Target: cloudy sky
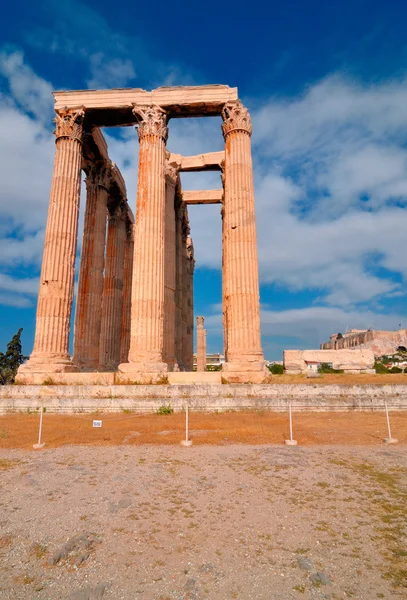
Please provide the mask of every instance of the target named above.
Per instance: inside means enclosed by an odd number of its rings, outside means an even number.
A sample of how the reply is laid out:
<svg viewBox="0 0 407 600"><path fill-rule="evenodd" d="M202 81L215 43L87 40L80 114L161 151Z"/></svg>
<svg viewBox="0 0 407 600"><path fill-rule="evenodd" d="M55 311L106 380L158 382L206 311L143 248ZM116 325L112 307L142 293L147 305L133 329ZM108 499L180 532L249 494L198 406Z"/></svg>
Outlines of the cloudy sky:
<svg viewBox="0 0 407 600"><path fill-rule="evenodd" d="M284 348L318 347L330 334L351 327L389 328L407 327L406 287L407 269L407 43L405 33L407 5L402 1L343 0L339 2L288 0L284 3L240 2L216 4L216 11L194 2L124 3L117 8L105 0L23 1L7 5L0 49L0 350L21 326L26 354L32 350L36 299L54 151L52 90L118 87L154 88L163 85L196 85L220 83L238 87L240 97L250 109L253 121L253 140L261 288L263 345L266 358L279 359ZM195 312L206 316L209 351L222 351L221 308L221 226L219 206L197 206L189 210L196 255ZM223 149L219 118L170 121L168 149L186 155ZM124 172L130 205L135 206L138 149L137 135L133 128L105 131L111 157ZM220 188L219 174L183 175L184 189Z"/></svg>

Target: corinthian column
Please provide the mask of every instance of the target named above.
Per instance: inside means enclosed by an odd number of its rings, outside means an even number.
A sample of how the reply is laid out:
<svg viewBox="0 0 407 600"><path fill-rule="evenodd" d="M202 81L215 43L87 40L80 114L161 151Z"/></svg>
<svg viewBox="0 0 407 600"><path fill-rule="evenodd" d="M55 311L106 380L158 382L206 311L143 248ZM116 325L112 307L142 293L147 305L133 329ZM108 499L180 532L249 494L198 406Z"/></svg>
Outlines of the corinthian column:
<svg viewBox="0 0 407 600"><path fill-rule="evenodd" d="M80 194L82 153L82 126L84 115L84 109L58 111L55 118L56 128L56 149L42 264L37 310L34 348L29 361L20 367L19 372L67 372L76 370L70 359L69 344L70 322L74 290L74 271L77 241L78 221Z"/></svg>
<svg viewBox="0 0 407 600"><path fill-rule="evenodd" d="M185 205L181 200L178 194L176 196L176 207L175 211L176 217L176 229L175 233L176 241L176 276L175 299L175 343L176 369L184 370L183 358L183 287L184 277L183 272L185 239L184 236L184 221Z"/></svg>
<svg viewBox="0 0 407 600"><path fill-rule="evenodd" d="M122 318L121 323L121 339L120 362L126 362L128 358L130 343L131 313L131 294L133 267L134 241L133 229L134 227L133 220L127 224L127 227L125 248L124 269L123 302Z"/></svg>
<svg viewBox="0 0 407 600"><path fill-rule="evenodd" d="M177 168L166 163L166 195L165 218L165 249L164 294L164 336L163 359L172 371L175 361L175 313L176 245L175 190L178 174Z"/></svg>
<svg viewBox="0 0 407 600"><path fill-rule="evenodd" d="M163 359L164 327L164 262L165 200L165 145L168 133L166 113L156 105L147 107L135 107L133 111L139 123L138 132L140 144L134 250L132 291L132 317L129 362L120 364L119 370L128 373L155 374L164 373L169 369Z"/></svg>
<svg viewBox="0 0 407 600"><path fill-rule="evenodd" d="M223 368L226 378L230 381L261 381L266 374L260 336L260 310L254 192L251 152L251 139L252 127L249 113L239 100L225 105L222 113L223 123L222 128L225 142L223 229L223 301L226 362Z"/></svg>
<svg viewBox="0 0 407 600"><path fill-rule="evenodd" d="M200 372L206 371L206 331L204 328L204 317L199 315L196 319L197 325L197 371Z"/></svg>
<svg viewBox="0 0 407 600"><path fill-rule="evenodd" d="M187 271L186 286L184 290L187 299L186 306L186 332L185 355L185 364L186 370L191 371L193 370L193 337L194 323L193 300L193 283L195 263L194 254L194 250L192 238L188 235L186 247L187 257L186 273Z"/></svg>
<svg viewBox="0 0 407 600"><path fill-rule="evenodd" d="M87 176L86 181L87 196L85 214L78 291L77 296L74 336L74 354L73 361L81 370L97 370L99 366L99 346L101 326L101 317L102 297L104 281L103 277L107 214L108 189L110 178L110 167L103 163L92 165Z"/></svg>
<svg viewBox="0 0 407 600"><path fill-rule="evenodd" d="M103 293L101 326L100 345L100 370L109 371L117 369L120 359L121 331L123 300L124 266L126 233L125 210L120 205L109 215L104 284Z"/></svg>

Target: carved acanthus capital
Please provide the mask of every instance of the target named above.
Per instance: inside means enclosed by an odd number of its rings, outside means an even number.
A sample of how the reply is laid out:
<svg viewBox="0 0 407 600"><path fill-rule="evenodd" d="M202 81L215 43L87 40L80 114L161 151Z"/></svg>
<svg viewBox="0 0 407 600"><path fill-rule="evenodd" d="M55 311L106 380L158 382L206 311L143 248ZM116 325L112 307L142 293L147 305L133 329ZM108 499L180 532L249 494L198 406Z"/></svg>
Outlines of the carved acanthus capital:
<svg viewBox="0 0 407 600"><path fill-rule="evenodd" d="M81 142L83 141L83 123L85 112L83 108L72 110L61 110L57 111L54 121L56 125L55 136L56 134L56 140L63 138L75 139Z"/></svg>
<svg viewBox="0 0 407 600"><path fill-rule="evenodd" d="M137 129L139 140L145 137L150 136L158 137L162 139L166 142L168 137L168 129L167 125L168 119L166 112L162 108L157 105L152 105L148 106L133 106L133 114L136 118L138 123Z"/></svg>
<svg viewBox="0 0 407 600"><path fill-rule="evenodd" d="M230 133L237 130L244 131L250 136L252 132L252 125L250 115L248 109L242 104L240 100L226 103L222 111L222 115L223 121L222 128L224 139Z"/></svg>
<svg viewBox="0 0 407 600"><path fill-rule="evenodd" d="M109 160L109 162L103 162L105 161L92 164L87 173L87 176L85 181L87 188L96 186L98 187L102 187L108 190L111 184L112 180L112 165Z"/></svg>
<svg viewBox="0 0 407 600"><path fill-rule="evenodd" d="M196 319L197 323L197 327L200 328L204 328L204 317L202 316L197 316Z"/></svg>

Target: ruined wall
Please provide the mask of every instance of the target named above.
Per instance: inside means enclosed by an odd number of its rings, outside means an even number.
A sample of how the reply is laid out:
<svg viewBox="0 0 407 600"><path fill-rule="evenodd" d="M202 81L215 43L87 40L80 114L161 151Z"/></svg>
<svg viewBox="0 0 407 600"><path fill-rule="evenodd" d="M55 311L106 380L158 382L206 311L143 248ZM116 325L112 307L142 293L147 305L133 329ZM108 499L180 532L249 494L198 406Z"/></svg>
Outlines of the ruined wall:
<svg viewBox="0 0 407 600"><path fill-rule="evenodd" d="M308 363L332 363L332 368L343 370L347 372L371 372L374 366L374 355L372 351L359 349L353 350L334 350L325 349L321 350L286 350L283 354L283 362L285 371L290 374L307 373L308 369Z"/></svg>
<svg viewBox="0 0 407 600"><path fill-rule="evenodd" d="M381 356L385 354L394 354L397 350L398 346L405 346L407 349L407 329L400 329L402 330L394 331L370 330L369 331L345 334L345 337L333 339L335 337L331 335L331 340L320 345L321 350L336 349L350 349L354 348L367 349L371 349L375 356Z"/></svg>

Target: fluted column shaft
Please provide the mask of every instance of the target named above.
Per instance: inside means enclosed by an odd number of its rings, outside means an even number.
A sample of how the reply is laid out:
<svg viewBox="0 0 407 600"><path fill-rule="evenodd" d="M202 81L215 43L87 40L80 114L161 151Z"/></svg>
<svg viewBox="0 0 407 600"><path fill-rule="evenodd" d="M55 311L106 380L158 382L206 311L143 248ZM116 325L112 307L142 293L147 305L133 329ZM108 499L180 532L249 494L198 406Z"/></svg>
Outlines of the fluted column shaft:
<svg viewBox="0 0 407 600"><path fill-rule="evenodd" d="M121 340L120 363L128 362L128 357L130 345L131 312L131 293L133 269L134 240L133 229L134 225L132 224L128 224L127 235L125 245L124 272L123 299L123 305L121 325Z"/></svg>
<svg viewBox="0 0 407 600"><path fill-rule="evenodd" d="M45 239L37 310L35 339L33 352L27 364L21 366L20 371L58 372L75 370L70 360L69 347L70 322L74 291L74 272L77 242L78 222L80 195L82 152L82 126L84 110L61 111L56 114L56 149Z"/></svg>
<svg viewBox="0 0 407 600"><path fill-rule="evenodd" d="M224 327L226 355L226 362L249 370L264 369L260 335L260 310L257 249L252 163L251 152L251 125L249 113L239 101L225 106L223 113L223 129L225 143L223 230L223 281Z"/></svg>
<svg viewBox="0 0 407 600"><path fill-rule="evenodd" d="M165 218L165 261L164 284L164 336L163 359L168 366L172 370L176 361L175 356L175 298L176 276L176 237L175 200L175 188L177 180L177 170L167 164L166 171L166 195Z"/></svg>
<svg viewBox="0 0 407 600"><path fill-rule="evenodd" d="M204 317L199 316L196 318L197 328L197 371L200 372L206 371L206 331L204 328Z"/></svg>
<svg viewBox="0 0 407 600"><path fill-rule="evenodd" d="M184 370L183 359L183 329L182 324L183 308L183 285L184 277L183 273L184 255L184 244L185 242L183 234L184 224L184 213L185 205L182 203L178 203L176 210L176 231L175 235L176 239L176 278L175 301L175 353L178 366L180 370Z"/></svg>
<svg viewBox="0 0 407 600"><path fill-rule="evenodd" d="M120 362L121 330L121 325L123 301L124 263L125 253L126 231L125 215L122 208L118 206L113 215L109 215L106 252L104 286L103 291L101 332L100 341L100 370L115 370Z"/></svg>
<svg viewBox="0 0 407 600"><path fill-rule="evenodd" d="M188 325L188 298L189 276L189 260L187 252L187 236L185 231L183 232L182 247L182 290L181 299L182 305L181 309L182 321L181 328L182 326L182 370L188 370L188 349L187 351L188 341L187 339L188 335L187 331Z"/></svg>
<svg viewBox="0 0 407 600"><path fill-rule="evenodd" d="M167 119L162 110L155 106L141 108L137 107L133 110L139 121L138 132L140 144L134 250L132 292L131 338L129 356L129 363L120 364L120 370L126 372L153 372L158 373L167 371L167 366L163 361L164 325L164 257L165 207L165 144L167 137Z"/></svg>
<svg viewBox="0 0 407 600"><path fill-rule="evenodd" d="M74 354L73 361L81 370L95 370L99 368L99 363L102 297L104 284L104 270L109 176L109 171L104 164L96 164L90 170L86 179L87 198L86 203L81 258L76 310L74 336Z"/></svg>
<svg viewBox="0 0 407 600"><path fill-rule="evenodd" d="M195 262L192 239L188 236L187 243L187 256L188 260L187 265L187 278L186 297L187 295L186 320L187 327L186 330L186 368L189 372L193 370L193 342L194 320L193 291L193 282Z"/></svg>

